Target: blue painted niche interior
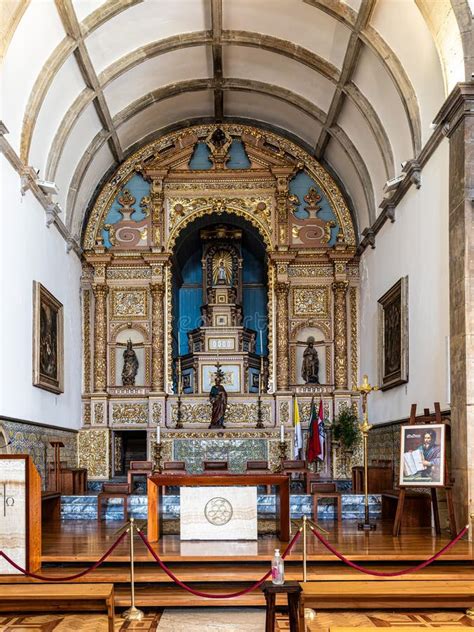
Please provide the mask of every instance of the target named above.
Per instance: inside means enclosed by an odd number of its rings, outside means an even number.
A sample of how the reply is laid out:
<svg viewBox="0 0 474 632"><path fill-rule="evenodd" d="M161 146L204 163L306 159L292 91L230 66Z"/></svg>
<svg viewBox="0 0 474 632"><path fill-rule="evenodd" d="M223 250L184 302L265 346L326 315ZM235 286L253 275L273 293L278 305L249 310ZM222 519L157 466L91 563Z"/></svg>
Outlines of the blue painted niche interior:
<svg viewBox="0 0 474 632"><path fill-rule="evenodd" d="M296 208L294 214L298 219L303 220L309 218L309 214L304 207L308 205L304 198L312 187L316 190L321 198L318 204L321 207L316 216L322 220L327 221L333 220L337 225L331 229L331 238L328 245L331 246L335 244L339 228L338 221L326 196L316 182L304 171L300 171L290 182L289 188L290 194L298 196L299 204Z"/></svg>
<svg viewBox="0 0 474 632"><path fill-rule="evenodd" d="M241 227L243 231L242 247L243 267L242 271L243 295L243 326L262 333L262 341L258 332L256 352L260 355L267 355L267 319L268 315L267 300L267 281L265 257L265 247L253 227L240 218L225 213L217 217L205 217L197 220L185 230L177 244L173 277L173 330L177 335L173 342L173 355L184 355L190 352L187 333L202 325L200 308L204 301L202 291L202 246L199 235L199 229L217 224L225 224Z"/></svg>

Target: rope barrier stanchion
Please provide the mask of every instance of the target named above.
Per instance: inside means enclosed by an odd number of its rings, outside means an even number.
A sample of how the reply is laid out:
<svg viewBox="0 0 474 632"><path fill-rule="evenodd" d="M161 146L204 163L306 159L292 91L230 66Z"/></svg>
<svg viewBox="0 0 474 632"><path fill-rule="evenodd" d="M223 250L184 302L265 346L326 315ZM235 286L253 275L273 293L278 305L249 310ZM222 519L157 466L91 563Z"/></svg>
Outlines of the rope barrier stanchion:
<svg viewBox="0 0 474 632"><path fill-rule="evenodd" d="M25 576L42 581L49 582L63 582L75 580L86 575L99 567L112 553L118 545L122 542L128 531L124 531L115 542L104 554L99 560L90 567L74 575L63 577L50 577L33 573L31 573L14 562L7 554L0 550L0 556L4 558L9 564Z"/></svg>
<svg viewBox="0 0 474 632"><path fill-rule="evenodd" d="M310 525L310 528L313 534L327 549L343 562L349 566L365 574L380 577L394 577L401 576L418 571L428 566L439 558L448 551L466 534L469 529L469 525L467 525L457 534L455 538L448 543L439 551L434 555L416 566L401 570L402 571L386 572L373 570L363 567L348 559L334 547L320 534Z"/></svg>
<svg viewBox="0 0 474 632"><path fill-rule="evenodd" d="M130 528L128 529L130 537L129 541L130 559L131 596L131 606L123 612L122 617L128 621L141 621L144 617L144 612L135 607L135 588L134 565L134 532L135 526L133 517L130 517Z"/></svg>
<svg viewBox="0 0 474 632"><path fill-rule="evenodd" d="M307 518L305 514L303 517L303 582L307 582Z"/></svg>
<svg viewBox="0 0 474 632"><path fill-rule="evenodd" d="M200 597L212 599L228 599L240 597L260 587L271 574L271 569L259 580L251 586L236 592L224 594L212 593L207 593L196 590L186 584L177 578L174 574L164 563L157 554L142 531L137 528L137 532L148 550L152 556L162 569L177 585L194 595ZM282 555L283 560L288 555L301 534L303 527L300 527L290 542Z"/></svg>

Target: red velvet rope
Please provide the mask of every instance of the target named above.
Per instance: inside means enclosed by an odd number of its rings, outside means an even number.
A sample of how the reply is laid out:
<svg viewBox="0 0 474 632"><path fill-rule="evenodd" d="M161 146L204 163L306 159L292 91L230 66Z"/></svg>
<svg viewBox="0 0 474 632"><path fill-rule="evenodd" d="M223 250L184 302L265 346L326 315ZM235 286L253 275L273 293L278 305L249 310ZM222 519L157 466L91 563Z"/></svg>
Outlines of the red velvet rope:
<svg viewBox="0 0 474 632"><path fill-rule="evenodd" d="M343 562L349 566L365 574L380 577L393 577L405 575L423 569L435 561L455 545L465 534L470 527L466 526L456 535L457 536L433 556L416 566L399 571L391 572L386 572L371 570L357 564L348 559L334 548L328 541L311 526L310 527L311 531L320 542L331 552Z"/></svg>
<svg viewBox="0 0 474 632"><path fill-rule="evenodd" d="M196 590L192 588L177 578L174 574L161 560L154 550L144 534L138 529L138 533L147 548L155 560L166 574L178 585L185 590L196 596L212 599L230 599L242 596L260 587L263 583L271 574L271 569L258 581L250 587L241 590L237 592L224 594L206 593ZM283 560L288 555L301 534L301 530L298 530L288 545L282 556Z"/></svg>
<svg viewBox="0 0 474 632"><path fill-rule="evenodd" d="M74 575L66 577L48 577L29 572L21 567L12 560L7 554L0 550L0 556L4 558L8 563L25 576L47 582L64 582L77 579L91 572L99 567L122 541L129 531L124 531L111 547L110 547L98 561L90 567Z"/></svg>

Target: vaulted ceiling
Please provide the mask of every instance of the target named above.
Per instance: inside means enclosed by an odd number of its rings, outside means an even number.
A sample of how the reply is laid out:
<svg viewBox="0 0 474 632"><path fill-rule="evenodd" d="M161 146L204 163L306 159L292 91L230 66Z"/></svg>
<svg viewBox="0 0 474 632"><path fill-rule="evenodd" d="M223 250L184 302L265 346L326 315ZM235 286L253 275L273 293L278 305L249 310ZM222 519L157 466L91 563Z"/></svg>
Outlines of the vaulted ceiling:
<svg viewBox="0 0 474 632"><path fill-rule="evenodd" d="M433 133L431 122L454 83L470 78L472 15L466 0L230 0L2 0L5 17L2 38L2 119L9 131L9 141L25 165L33 166L44 180L55 181L59 189L58 202L63 211L63 220L73 235L80 235L84 215L99 182L133 150L167 130L206 120L251 121L293 138L332 170L344 187L353 206L360 231L376 220L385 182L401 174L401 163L417 157Z"/></svg>

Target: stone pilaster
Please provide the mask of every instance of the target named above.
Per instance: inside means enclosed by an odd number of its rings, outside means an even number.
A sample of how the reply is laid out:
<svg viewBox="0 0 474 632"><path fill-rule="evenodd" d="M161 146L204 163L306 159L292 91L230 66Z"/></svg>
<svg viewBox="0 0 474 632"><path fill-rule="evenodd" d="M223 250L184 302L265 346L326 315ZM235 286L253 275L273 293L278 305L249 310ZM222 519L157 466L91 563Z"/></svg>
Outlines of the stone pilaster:
<svg viewBox="0 0 474 632"><path fill-rule="evenodd" d="M108 289L105 284L98 284L93 286L93 290L95 301L94 341L94 392L105 392L107 385L107 295Z"/></svg>
<svg viewBox="0 0 474 632"><path fill-rule="evenodd" d="M284 391L288 389L289 383L289 337L288 333L289 319L288 300L289 288L289 284L285 282L277 282L276 286L277 306L277 364L276 368L277 378L277 390Z"/></svg>
<svg viewBox="0 0 474 632"><path fill-rule="evenodd" d="M347 316L346 297L348 286L348 281L335 281L332 286L334 295L334 368L335 390L346 390L348 386L347 340Z"/></svg>
<svg viewBox="0 0 474 632"><path fill-rule="evenodd" d="M163 302L165 291L165 287L163 283L155 283L150 286L152 301L152 391L159 392L164 391L164 357L165 353L164 346L164 307Z"/></svg>
<svg viewBox="0 0 474 632"><path fill-rule="evenodd" d="M449 159L449 238L450 292L450 337L452 460L451 475L454 480L454 502L458 526L469 523L469 516L474 510L474 211L474 83L458 84L446 101L435 122L441 125L450 142Z"/></svg>

